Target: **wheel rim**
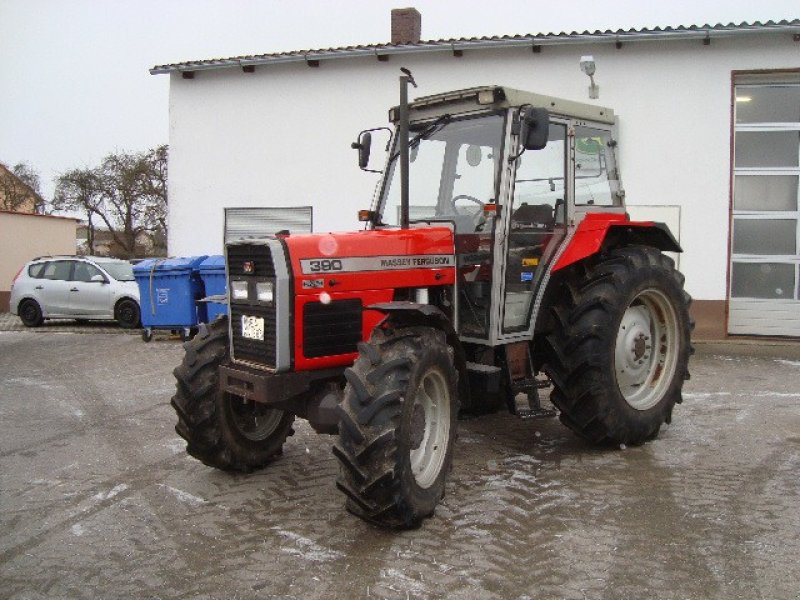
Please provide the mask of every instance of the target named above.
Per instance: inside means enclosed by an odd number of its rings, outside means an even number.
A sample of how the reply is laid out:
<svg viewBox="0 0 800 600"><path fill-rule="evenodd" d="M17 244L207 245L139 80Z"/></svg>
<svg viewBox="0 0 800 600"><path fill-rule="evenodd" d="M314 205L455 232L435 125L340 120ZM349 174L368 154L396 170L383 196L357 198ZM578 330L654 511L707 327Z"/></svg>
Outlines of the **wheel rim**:
<svg viewBox="0 0 800 600"><path fill-rule="evenodd" d="M414 395L414 402L412 410L410 433L410 460L412 473L418 485L422 488L429 488L438 478L447 454L450 423L450 406L449 389L445 377L438 370L430 370L423 377Z"/></svg>
<svg viewBox="0 0 800 600"><path fill-rule="evenodd" d="M678 358L678 319L673 305L661 291L649 289L640 293L625 311L617 334L615 350L615 374L619 389L628 404L636 410L648 410L660 402L672 381Z"/></svg>
<svg viewBox="0 0 800 600"><path fill-rule="evenodd" d="M252 401L245 401L241 397L230 395L229 402L234 424L242 436L251 441L257 442L265 440L277 429L282 417L282 411L275 409L269 409L265 404Z"/></svg>

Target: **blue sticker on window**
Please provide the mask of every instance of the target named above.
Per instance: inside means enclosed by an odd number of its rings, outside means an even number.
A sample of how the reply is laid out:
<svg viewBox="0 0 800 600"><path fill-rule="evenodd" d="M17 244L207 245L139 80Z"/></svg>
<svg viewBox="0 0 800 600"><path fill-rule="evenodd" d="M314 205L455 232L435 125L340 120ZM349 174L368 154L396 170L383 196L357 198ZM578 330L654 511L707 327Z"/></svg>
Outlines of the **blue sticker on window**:
<svg viewBox="0 0 800 600"><path fill-rule="evenodd" d="M164 305L169 303L169 288L157 288L156 291L157 303L160 305Z"/></svg>
<svg viewBox="0 0 800 600"><path fill-rule="evenodd" d="M531 282L533 279L533 272L521 272L521 281L524 282Z"/></svg>

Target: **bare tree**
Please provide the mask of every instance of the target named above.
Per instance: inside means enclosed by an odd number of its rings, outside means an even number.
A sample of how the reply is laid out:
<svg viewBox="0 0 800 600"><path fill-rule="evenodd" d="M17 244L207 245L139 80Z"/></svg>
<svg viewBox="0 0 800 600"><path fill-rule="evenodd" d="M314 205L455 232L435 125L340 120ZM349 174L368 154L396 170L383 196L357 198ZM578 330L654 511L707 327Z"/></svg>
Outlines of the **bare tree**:
<svg viewBox="0 0 800 600"><path fill-rule="evenodd" d="M98 225L104 225L112 237L119 253L126 258L134 257L137 252L137 242L143 232L164 237L166 230L167 184L167 146L162 146L144 153L130 154L124 152L108 154L97 168L91 169L77 169L63 174L58 178L53 205L58 210L71 210L86 214L89 224L89 251L94 252L94 234Z"/></svg>
<svg viewBox="0 0 800 600"><path fill-rule="evenodd" d="M144 196L147 207L147 220L150 230L165 236L167 231L168 181L168 145L162 145L145 153L143 157L147 174L144 180Z"/></svg>
<svg viewBox="0 0 800 600"><path fill-rule="evenodd" d="M34 212L38 213L44 211L44 201L40 194L40 178L38 172L26 162L20 162L10 169L0 168L0 209L13 211L17 211L30 204Z"/></svg>
<svg viewBox="0 0 800 600"><path fill-rule="evenodd" d="M54 210L63 211L69 211L86 214L88 223L87 236L88 254L94 254L95 220L103 210L99 184L97 175L93 169L74 169L61 175L57 178L55 191L52 206Z"/></svg>

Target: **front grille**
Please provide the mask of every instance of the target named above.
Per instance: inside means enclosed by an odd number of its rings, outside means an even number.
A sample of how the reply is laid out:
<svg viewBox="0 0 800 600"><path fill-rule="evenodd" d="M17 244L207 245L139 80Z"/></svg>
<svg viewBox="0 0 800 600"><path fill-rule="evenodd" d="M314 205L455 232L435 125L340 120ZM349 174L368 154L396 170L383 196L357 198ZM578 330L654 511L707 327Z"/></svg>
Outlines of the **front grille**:
<svg viewBox="0 0 800 600"><path fill-rule="evenodd" d="M303 352L305 357L310 358L343 354L355 352L362 335L362 303L360 299L351 299L330 302L329 304L315 303L308 303L304 305L303 324Z"/></svg>
<svg viewBox="0 0 800 600"><path fill-rule="evenodd" d="M232 304L230 308L234 359L257 363L275 369L276 361L276 315L274 306L238 304ZM242 315L260 317L264 318L264 341L254 340L242 337Z"/></svg>
<svg viewBox="0 0 800 600"><path fill-rule="evenodd" d="M229 273L231 277L240 276L251 276L263 278L275 278L275 270L270 249L268 246L261 244L233 244L228 246L227 252ZM244 262L252 262L254 267L254 272L250 273L245 273L244 268Z"/></svg>

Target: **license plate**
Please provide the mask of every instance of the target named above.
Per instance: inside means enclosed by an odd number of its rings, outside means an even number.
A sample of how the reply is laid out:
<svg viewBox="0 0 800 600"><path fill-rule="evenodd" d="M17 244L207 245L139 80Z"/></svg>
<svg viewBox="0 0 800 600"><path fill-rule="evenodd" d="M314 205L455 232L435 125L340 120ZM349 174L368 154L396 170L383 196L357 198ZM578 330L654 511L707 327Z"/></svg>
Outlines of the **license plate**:
<svg viewBox="0 0 800 600"><path fill-rule="evenodd" d="M260 317L242 315L241 319L242 323L242 337L255 340L264 341L264 319Z"/></svg>

